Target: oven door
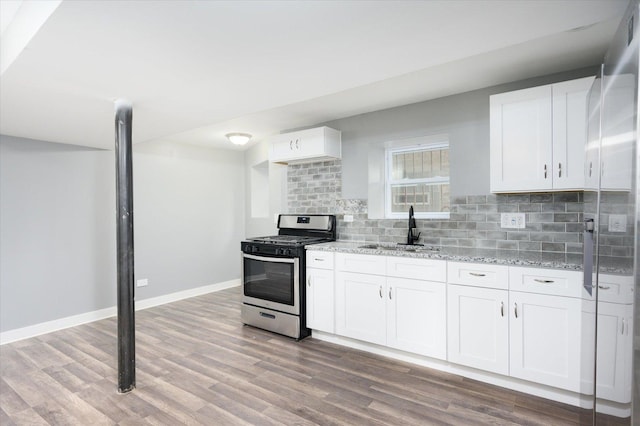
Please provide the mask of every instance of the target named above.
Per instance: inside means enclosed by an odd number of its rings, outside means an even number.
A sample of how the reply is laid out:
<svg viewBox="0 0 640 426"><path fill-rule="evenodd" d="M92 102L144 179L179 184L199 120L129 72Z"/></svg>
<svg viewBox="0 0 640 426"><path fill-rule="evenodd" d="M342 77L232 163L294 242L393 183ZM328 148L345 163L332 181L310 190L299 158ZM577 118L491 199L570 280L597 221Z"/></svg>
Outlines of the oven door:
<svg viewBox="0 0 640 426"><path fill-rule="evenodd" d="M299 258L278 258L243 254L242 282L243 288L243 303L249 304L291 314L300 315L299 287Z"/></svg>

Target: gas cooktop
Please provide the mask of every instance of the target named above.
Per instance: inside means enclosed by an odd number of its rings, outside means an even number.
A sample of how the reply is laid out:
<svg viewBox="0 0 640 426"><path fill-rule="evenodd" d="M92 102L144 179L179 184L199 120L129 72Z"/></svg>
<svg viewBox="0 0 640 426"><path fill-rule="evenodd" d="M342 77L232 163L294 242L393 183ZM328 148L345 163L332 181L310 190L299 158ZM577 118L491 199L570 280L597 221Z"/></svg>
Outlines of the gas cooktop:
<svg viewBox="0 0 640 426"><path fill-rule="evenodd" d="M303 245L316 243L328 241L332 240L329 238L306 236L290 235L276 235L272 236L268 236L252 238L247 240L258 243L268 244L291 245Z"/></svg>

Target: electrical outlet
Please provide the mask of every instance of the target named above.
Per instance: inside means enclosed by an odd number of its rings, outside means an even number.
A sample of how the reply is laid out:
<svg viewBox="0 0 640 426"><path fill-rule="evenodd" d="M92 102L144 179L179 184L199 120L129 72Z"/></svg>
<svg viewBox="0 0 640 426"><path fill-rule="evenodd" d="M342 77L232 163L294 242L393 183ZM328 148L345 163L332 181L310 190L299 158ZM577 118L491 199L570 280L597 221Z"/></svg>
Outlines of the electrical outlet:
<svg viewBox="0 0 640 426"><path fill-rule="evenodd" d="M614 214L609 215L608 232L626 232L626 215Z"/></svg>
<svg viewBox="0 0 640 426"><path fill-rule="evenodd" d="M148 279L141 279L137 280L137 287L144 287L148 285Z"/></svg>
<svg viewBox="0 0 640 426"><path fill-rule="evenodd" d="M526 228L525 213L501 213L501 228L522 229Z"/></svg>
<svg viewBox="0 0 640 426"><path fill-rule="evenodd" d="M344 222L353 222L354 220L354 219L353 215L349 215L345 214L344 217Z"/></svg>

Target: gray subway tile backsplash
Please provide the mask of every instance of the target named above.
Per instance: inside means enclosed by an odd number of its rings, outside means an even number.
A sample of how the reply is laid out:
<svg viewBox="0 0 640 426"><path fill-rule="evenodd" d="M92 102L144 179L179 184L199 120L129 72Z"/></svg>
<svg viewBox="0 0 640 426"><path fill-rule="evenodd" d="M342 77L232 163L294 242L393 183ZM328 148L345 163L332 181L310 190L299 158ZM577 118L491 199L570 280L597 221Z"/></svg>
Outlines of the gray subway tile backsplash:
<svg viewBox="0 0 640 426"><path fill-rule="evenodd" d="M575 191L554 193L492 194L452 197L449 220L438 220L416 219L417 229L421 233L420 242L427 245L549 252L578 254L582 252L583 215L585 204L593 202L591 194ZM338 238L343 240L392 243L405 241L407 232L407 220L383 219L369 219L367 215L367 199L342 199L342 168L340 160L306 164L290 165L287 170L288 198L289 213L308 214L321 213L338 215ZM606 256L631 257L630 247L634 239L626 235L607 233L605 229L601 238L600 253ZM501 229L501 213L520 212L525 214L526 229ZM628 199L613 193L603 214L628 214ZM344 222L344 214L353 215L353 222Z"/></svg>

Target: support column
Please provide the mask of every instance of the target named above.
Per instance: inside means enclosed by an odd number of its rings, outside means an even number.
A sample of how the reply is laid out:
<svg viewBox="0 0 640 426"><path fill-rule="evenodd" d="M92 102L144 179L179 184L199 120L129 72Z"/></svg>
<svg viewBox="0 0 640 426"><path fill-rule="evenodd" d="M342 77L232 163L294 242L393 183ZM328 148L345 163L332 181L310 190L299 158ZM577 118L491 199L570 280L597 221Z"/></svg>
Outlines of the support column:
<svg viewBox="0 0 640 426"><path fill-rule="evenodd" d="M125 393L135 389L135 336L134 279L133 198L132 161L132 106L130 102L118 99L115 103L115 130L117 221L117 323L118 337L117 341L118 361L118 392Z"/></svg>

